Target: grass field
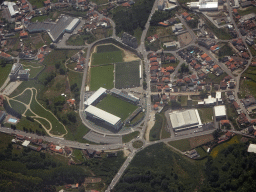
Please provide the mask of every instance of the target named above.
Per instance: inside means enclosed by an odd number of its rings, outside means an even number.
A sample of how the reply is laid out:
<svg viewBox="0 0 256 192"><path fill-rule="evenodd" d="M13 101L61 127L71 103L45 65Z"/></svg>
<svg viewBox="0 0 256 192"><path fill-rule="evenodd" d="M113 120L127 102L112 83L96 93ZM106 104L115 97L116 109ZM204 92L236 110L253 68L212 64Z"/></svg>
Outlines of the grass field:
<svg viewBox="0 0 256 192"><path fill-rule="evenodd" d="M220 83L223 79L226 75L227 77L227 75L225 72L219 76L217 76L211 73L208 73L205 81L208 83L220 84Z"/></svg>
<svg viewBox="0 0 256 192"><path fill-rule="evenodd" d="M19 130L24 130L25 127L29 132L33 132L35 133L39 132L42 133L47 134L43 128L40 128L39 123L35 121L34 122L30 121L24 117L23 116L17 124L16 127Z"/></svg>
<svg viewBox="0 0 256 192"><path fill-rule="evenodd" d="M114 65L106 65L108 66L104 66L92 67L91 69L90 90L92 91L96 91L98 88L103 87L107 89L112 89L114 86L114 69Z"/></svg>
<svg viewBox="0 0 256 192"><path fill-rule="evenodd" d="M212 116L213 118L213 108L198 108L198 112L200 116L202 123L206 123L211 122L213 121Z"/></svg>
<svg viewBox="0 0 256 192"><path fill-rule="evenodd" d="M32 22L38 22L36 21L41 22L42 22L47 19L48 19L48 15L44 15L40 16L37 16L32 18L31 21Z"/></svg>
<svg viewBox="0 0 256 192"><path fill-rule="evenodd" d="M228 44L226 44L220 48L219 51L219 57L228 56L233 56L234 53L235 55L235 53L232 49Z"/></svg>
<svg viewBox="0 0 256 192"><path fill-rule="evenodd" d="M12 64L8 64L4 67L0 66L0 87L3 85L9 74L11 70L12 66Z"/></svg>
<svg viewBox="0 0 256 192"><path fill-rule="evenodd" d="M132 143L133 147L135 148L139 148L143 146L143 142L141 141L136 141Z"/></svg>
<svg viewBox="0 0 256 192"><path fill-rule="evenodd" d="M202 147L197 147L199 148L196 148L197 153L201 156L198 158L203 158L209 155L207 153Z"/></svg>
<svg viewBox="0 0 256 192"><path fill-rule="evenodd" d="M26 109L25 105L22 104L18 102L13 100L9 100L11 107L17 112L21 114L23 114L24 113Z"/></svg>
<svg viewBox="0 0 256 192"><path fill-rule="evenodd" d="M22 102L26 104L29 104L30 99L32 94L30 90L26 90L23 94L19 96L14 98L14 99Z"/></svg>
<svg viewBox="0 0 256 192"><path fill-rule="evenodd" d="M188 139L181 139L183 140L172 141L167 143L174 147L182 151L187 151L191 149L190 143Z"/></svg>
<svg viewBox="0 0 256 192"><path fill-rule="evenodd" d="M29 77L32 78L36 77L37 74L42 70L44 66L38 64L33 62L29 62L23 63L23 60L22 62L24 69L29 69Z"/></svg>
<svg viewBox="0 0 256 192"><path fill-rule="evenodd" d="M161 134L161 139L170 138L171 135L170 132L167 131L166 128L163 128Z"/></svg>
<svg viewBox="0 0 256 192"><path fill-rule="evenodd" d="M84 158L82 154L82 151L78 149L73 149L72 155L73 155L76 162L83 162L84 160Z"/></svg>
<svg viewBox="0 0 256 192"><path fill-rule="evenodd" d="M182 107L187 106L187 104L188 96L181 96L181 105Z"/></svg>
<svg viewBox="0 0 256 192"><path fill-rule="evenodd" d="M238 12L240 16L247 15L245 14L255 13L256 11L256 7L251 6L249 7L244 10L242 10L238 9Z"/></svg>
<svg viewBox="0 0 256 192"><path fill-rule="evenodd" d="M240 135L236 135L228 141L221 144L212 149L211 153L210 154L213 158L217 157L218 153L222 151L222 150L226 148L230 145L234 144L238 144L239 143L242 136Z"/></svg>
<svg viewBox="0 0 256 192"><path fill-rule="evenodd" d="M112 114L117 116L121 118L122 122L123 121L133 113L138 107L139 106L134 105L123 100L115 97L111 95L108 95L100 101L96 106L97 107Z"/></svg>
<svg viewBox="0 0 256 192"><path fill-rule="evenodd" d="M110 52L116 51L120 51L120 49L112 44L106 44L108 45L103 45L97 46L97 53Z"/></svg>
<svg viewBox="0 0 256 192"><path fill-rule="evenodd" d="M62 134L66 133L66 132L62 124L60 124L59 120L51 113L50 112L45 110L42 106L37 103L35 99L35 90L33 90L34 96L33 94L33 99L31 103L31 110L36 113L36 114L49 120L52 124L52 131L50 131L54 134ZM39 118L38 120L41 122Z"/></svg>
<svg viewBox="0 0 256 192"><path fill-rule="evenodd" d="M139 69L140 61L133 61L131 62L123 63L119 63L114 66L116 66L115 73L115 87L119 89L124 88L140 87L140 71Z"/></svg>
<svg viewBox="0 0 256 192"><path fill-rule="evenodd" d="M25 116L34 116L34 114L30 111L32 110L27 110L25 114Z"/></svg>
<svg viewBox="0 0 256 192"><path fill-rule="evenodd" d="M138 136L139 135L139 131L135 131L135 132L122 136L122 141L123 143L127 143Z"/></svg>
<svg viewBox="0 0 256 192"><path fill-rule="evenodd" d="M96 42L96 37L90 33L86 33L88 34L77 34L70 36L70 37L66 42L67 45L70 45L81 46L85 45L85 41L89 44L94 42L95 40Z"/></svg>
<svg viewBox="0 0 256 192"><path fill-rule="evenodd" d="M150 142L151 141L159 140L160 138L161 129L164 128L166 122L165 118L163 114L156 114L155 116L156 120L154 125L150 131L149 138Z"/></svg>
<svg viewBox="0 0 256 192"><path fill-rule="evenodd" d="M105 52L97 53L93 53L92 58L92 66L95 65L108 64L112 63L123 62L123 52L121 51L115 51L111 52Z"/></svg>
<svg viewBox="0 0 256 192"><path fill-rule="evenodd" d="M70 58L72 56L78 52L80 51L78 50L54 50L46 56L43 62L45 64L49 66L53 66L57 63L59 62L64 63L66 59Z"/></svg>
<svg viewBox="0 0 256 192"><path fill-rule="evenodd" d="M131 122L130 124L133 124L139 121L140 119L141 121L141 119L145 114L145 112L140 112Z"/></svg>
<svg viewBox="0 0 256 192"><path fill-rule="evenodd" d="M252 67L250 66L242 75L240 83L240 93L242 97L250 95L256 96L256 67ZM243 78L245 77L246 79Z"/></svg>
<svg viewBox="0 0 256 192"><path fill-rule="evenodd" d="M69 70L68 75L70 86L76 83L78 88L79 88L80 91L81 89L82 81L83 77L83 73L79 73L71 71L70 72Z"/></svg>
<svg viewBox="0 0 256 192"><path fill-rule="evenodd" d="M108 0L92 0L92 2L96 3L98 5L104 4L108 3Z"/></svg>
<svg viewBox="0 0 256 192"><path fill-rule="evenodd" d="M44 0L31 0L29 1L33 7L34 4L37 8L45 7L44 6Z"/></svg>

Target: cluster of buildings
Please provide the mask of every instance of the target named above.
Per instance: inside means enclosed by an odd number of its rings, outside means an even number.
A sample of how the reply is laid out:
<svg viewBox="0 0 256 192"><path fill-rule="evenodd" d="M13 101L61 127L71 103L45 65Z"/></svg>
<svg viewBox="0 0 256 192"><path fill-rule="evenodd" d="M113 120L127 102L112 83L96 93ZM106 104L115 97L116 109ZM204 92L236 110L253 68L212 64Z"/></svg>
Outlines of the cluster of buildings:
<svg viewBox="0 0 256 192"><path fill-rule="evenodd" d="M44 46L43 46L39 49L36 58L37 56L37 61L38 59L41 64L44 60L44 57L49 53L51 52L51 49L46 46L45 44Z"/></svg>
<svg viewBox="0 0 256 192"><path fill-rule="evenodd" d="M88 119L104 127L109 128L115 132L117 132L123 125L123 121L122 123L121 118L114 115L110 113L96 107L94 106L107 95L107 89L101 87L92 95L85 101L84 102L85 109L85 113ZM134 104L138 104L140 99L136 97L131 94L127 94L127 93L114 88L109 91L110 94L114 96L122 99L128 102L130 102Z"/></svg>
<svg viewBox="0 0 256 192"><path fill-rule="evenodd" d="M169 88L168 84L170 81L170 74L176 69L172 66L162 67L162 64L165 63L175 63L176 61L175 57L173 56L168 56L166 55L162 57L162 61L160 65L160 63L156 53L154 52L149 55L150 65L151 83L151 85L157 85L158 89L164 90L168 92L170 91L170 86Z"/></svg>
<svg viewBox="0 0 256 192"><path fill-rule="evenodd" d="M40 152L41 150L45 150L56 153L60 154L64 154L68 155L71 154L72 151L71 148L70 148L66 146L62 147L54 144L52 143L48 143L44 141L42 140L44 139L33 139L30 137L24 136L17 134L16 133L16 138L12 139L12 142L18 144L22 145L23 147L27 147L35 151Z"/></svg>
<svg viewBox="0 0 256 192"><path fill-rule="evenodd" d="M84 58L83 56L84 52L82 51L78 53L71 57L72 61L76 62L76 67L73 69L76 71L83 71L85 66L86 60L85 56Z"/></svg>

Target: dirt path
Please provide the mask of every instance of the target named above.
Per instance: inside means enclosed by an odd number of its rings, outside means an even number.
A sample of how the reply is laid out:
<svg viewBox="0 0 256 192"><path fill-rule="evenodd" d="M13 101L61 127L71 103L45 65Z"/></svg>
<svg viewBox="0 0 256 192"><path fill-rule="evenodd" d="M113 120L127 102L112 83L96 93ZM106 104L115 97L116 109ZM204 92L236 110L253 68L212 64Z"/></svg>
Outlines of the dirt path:
<svg viewBox="0 0 256 192"><path fill-rule="evenodd" d="M29 109L34 115L35 116L31 116L35 121L42 125L42 126L49 136L54 137L64 137L68 132L65 126L60 122L59 122L63 127L65 129L66 133L61 135L55 135L50 133L50 132L52 129L52 123L47 119L38 115L34 112L31 110L30 106L32 102L33 98L33 96L35 97L35 101L46 111L50 113L55 117L57 121L59 121L55 115L50 111L46 109L38 102L37 97L37 89L33 88L26 88L23 92L12 98L10 98L6 96L5 97L9 105L11 106L9 100L12 100L18 102L22 104L26 107L26 109L21 116L26 117L26 113ZM31 97L29 103L30 104L26 104L20 101L15 99L17 97L23 94L26 90L30 90L31 92ZM41 122L34 118L44 119L45 120L49 123L50 127L50 129L47 129ZM33 90L35 90L35 96L33 91Z"/></svg>
<svg viewBox="0 0 256 192"><path fill-rule="evenodd" d="M155 123L154 119L155 115L155 111L151 111L150 114L151 117L148 123L147 124L147 128L145 136L146 137L146 141L149 141L149 137L150 131L154 125Z"/></svg>

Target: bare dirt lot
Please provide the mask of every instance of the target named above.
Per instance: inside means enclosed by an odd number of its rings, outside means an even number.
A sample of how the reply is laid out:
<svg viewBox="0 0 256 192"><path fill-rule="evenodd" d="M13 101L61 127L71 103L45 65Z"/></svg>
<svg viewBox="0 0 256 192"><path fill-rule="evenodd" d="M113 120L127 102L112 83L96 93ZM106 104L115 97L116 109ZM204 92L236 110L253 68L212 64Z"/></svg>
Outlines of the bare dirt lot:
<svg viewBox="0 0 256 192"><path fill-rule="evenodd" d="M182 34L178 36L178 40L180 44L181 47L188 45L192 40L192 39L191 35L187 32L187 33Z"/></svg>
<svg viewBox="0 0 256 192"><path fill-rule="evenodd" d="M205 135L191 138L189 140L191 148L194 148L210 141L214 140L213 136L211 135L213 134L207 134L209 135Z"/></svg>

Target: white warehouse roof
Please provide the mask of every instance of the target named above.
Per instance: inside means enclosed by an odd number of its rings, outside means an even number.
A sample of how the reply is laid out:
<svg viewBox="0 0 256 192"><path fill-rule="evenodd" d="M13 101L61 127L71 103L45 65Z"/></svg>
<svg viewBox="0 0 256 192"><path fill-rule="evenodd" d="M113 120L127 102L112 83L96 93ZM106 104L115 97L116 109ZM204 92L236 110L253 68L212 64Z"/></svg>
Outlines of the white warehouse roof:
<svg viewBox="0 0 256 192"><path fill-rule="evenodd" d="M219 91L217 92L216 93L216 99L221 99L221 92Z"/></svg>
<svg viewBox="0 0 256 192"><path fill-rule="evenodd" d="M199 10L202 9L206 10L209 9L218 9L218 2L207 2L199 4Z"/></svg>
<svg viewBox="0 0 256 192"><path fill-rule="evenodd" d="M86 105L90 105L95 101L96 101L104 92L105 94L107 89L100 87L96 92L87 99L84 103Z"/></svg>
<svg viewBox="0 0 256 192"><path fill-rule="evenodd" d="M215 106L214 108L215 116L218 117L226 116L226 109L224 105L219 105L221 106Z"/></svg>
<svg viewBox="0 0 256 192"><path fill-rule="evenodd" d="M74 18L70 24L66 27L66 30L71 31L75 25L79 22L79 19L78 18Z"/></svg>
<svg viewBox="0 0 256 192"><path fill-rule="evenodd" d="M22 143L22 147L23 146L27 147L30 143L30 141L26 140Z"/></svg>
<svg viewBox="0 0 256 192"><path fill-rule="evenodd" d="M251 152L256 153L256 144L250 144L248 148L247 152Z"/></svg>
<svg viewBox="0 0 256 192"><path fill-rule="evenodd" d="M91 105L89 105L85 110L85 112L89 113L109 123L113 125L117 124L117 123L122 119L105 111Z"/></svg>
<svg viewBox="0 0 256 192"><path fill-rule="evenodd" d="M176 128L188 126L199 124L201 124L200 115L199 117L198 110L196 109L192 109L181 112L176 112L170 113L170 118L172 126L174 129Z"/></svg>

